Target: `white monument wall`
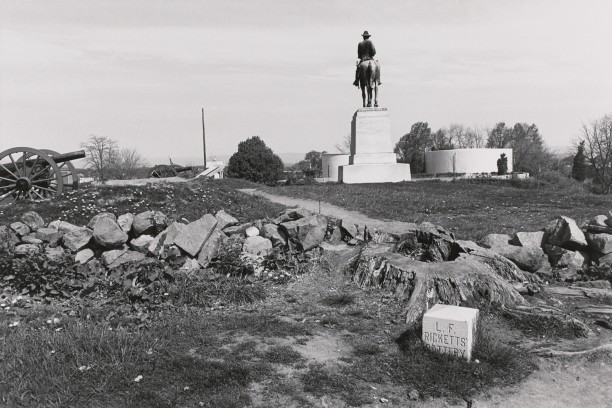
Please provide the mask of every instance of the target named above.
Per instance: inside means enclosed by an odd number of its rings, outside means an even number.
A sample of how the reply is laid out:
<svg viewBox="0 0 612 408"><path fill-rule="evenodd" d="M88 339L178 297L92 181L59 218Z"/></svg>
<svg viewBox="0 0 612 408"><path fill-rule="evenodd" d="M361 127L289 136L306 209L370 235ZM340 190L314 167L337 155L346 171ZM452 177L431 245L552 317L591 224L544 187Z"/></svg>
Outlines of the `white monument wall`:
<svg viewBox="0 0 612 408"><path fill-rule="evenodd" d="M333 154L324 153L322 156L322 176L325 182L339 182L339 166L349 165L350 154Z"/></svg>
<svg viewBox="0 0 612 408"><path fill-rule="evenodd" d="M459 149L430 151L425 153L426 173L432 174L439 173L484 173L497 172L497 161L504 152L508 160L508 173L513 172L512 161L513 163L512 149L475 148L473 149ZM453 171L453 160L455 165Z"/></svg>

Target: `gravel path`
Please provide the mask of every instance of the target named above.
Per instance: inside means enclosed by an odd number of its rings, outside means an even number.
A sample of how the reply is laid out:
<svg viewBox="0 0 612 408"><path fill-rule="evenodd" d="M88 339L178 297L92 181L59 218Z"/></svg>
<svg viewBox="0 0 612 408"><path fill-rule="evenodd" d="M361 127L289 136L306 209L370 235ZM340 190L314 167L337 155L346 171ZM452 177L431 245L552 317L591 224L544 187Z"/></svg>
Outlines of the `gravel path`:
<svg viewBox="0 0 612 408"><path fill-rule="evenodd" d="M356 211L350 211L343 208L326 202L275 195L255 189L239 189L242 193L262 197L274 202L282 204L288 207L298 207L306 209L315 213L319 213L336 218L342 219L345 224L356 224L360 226L364 225L373 230L378 230L393 233L401 233L406 231L410 226L414 226L414 224L399 221L374 219Z"/></svg>

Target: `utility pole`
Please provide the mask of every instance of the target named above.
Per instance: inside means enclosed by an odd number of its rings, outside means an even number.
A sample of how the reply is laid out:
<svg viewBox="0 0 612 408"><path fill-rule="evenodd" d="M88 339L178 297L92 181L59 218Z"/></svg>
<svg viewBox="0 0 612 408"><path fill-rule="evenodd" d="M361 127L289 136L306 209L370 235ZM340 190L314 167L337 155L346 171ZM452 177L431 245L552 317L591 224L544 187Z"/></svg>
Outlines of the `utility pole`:
<svg viewBox="0 0 612 408"><path fill-rule="evenodd" d="M203 155L204 171L205 171L207 167L206 156L206 148L205 129L204 112L204 108L202 108L202 121L203 141Z"/></svg>

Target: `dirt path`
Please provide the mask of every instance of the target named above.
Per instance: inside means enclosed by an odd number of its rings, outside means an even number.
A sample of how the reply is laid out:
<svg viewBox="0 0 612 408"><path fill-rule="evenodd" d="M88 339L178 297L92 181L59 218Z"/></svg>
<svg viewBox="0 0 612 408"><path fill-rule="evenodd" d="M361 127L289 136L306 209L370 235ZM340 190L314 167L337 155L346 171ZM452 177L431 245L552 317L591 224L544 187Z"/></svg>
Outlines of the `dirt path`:
<svg viewBox="0 0 612 408"><path fill-rule="evenodd" d="M408 226L412 224L399 221L374 219L356 211L350 211L343 208L326 202L295 198L270 194L256 189L239 189L238 191L251 195L263 197L271 201L282 204L289 207L300 207L316 213L342 219L345 224L349 223L366 226L370 229L379 230L392 233L398 233L405 232Z"/></svg>
<svg viewBox="0 0 612 408"><path fill-rule="evenodd" d="M472 407L477 408L491 407L500 408L548 407L553 408L598 407L612 407L612 387L609 380L612 376L612 355L607 354L588 359L540 358L539 363L540 369L522 384L511 388L495 390L474 400ZM318 213L342 219L343 221L361 225L366 225L370 228L391 232L400 232L405 230L408 223L389 220L377 220L355 211L351 211L325 202L274 195L254 189L240 189L244 193L261 197L291 207L300 207ZM432 400L413 405L427 408L464 407L464 404L454 405L442 400ZM374 406L392 406L388 404L374 404Z"/></svg>

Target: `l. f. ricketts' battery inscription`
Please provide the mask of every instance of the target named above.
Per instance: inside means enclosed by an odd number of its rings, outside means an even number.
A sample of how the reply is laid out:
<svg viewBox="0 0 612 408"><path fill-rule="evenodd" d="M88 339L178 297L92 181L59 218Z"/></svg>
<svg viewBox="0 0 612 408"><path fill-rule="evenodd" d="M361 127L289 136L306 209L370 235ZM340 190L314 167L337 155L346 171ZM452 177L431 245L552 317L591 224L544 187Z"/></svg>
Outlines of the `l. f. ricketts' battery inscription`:
<svg viewBox="0 0 612 408"><path fill-rule="evenodd" d="M423 332L423 339L429 348L433 349L436 351L465 357L468 338L464 337L455 336L447 333L452 333L454 324L450 323L445 327L441 327L440 322L436 322L435 329L439 332Z"/></svg>
<svg viewBox="0 0 612 408"><path fill-rule="evenodd" d="M423 325L422 340L427 347L432 350L441 353L454 355L460 357L465 358L469 361L471 358L474 336L478 314L478 310L476 309L447 305L438 304L433 306L430 310L426 312L423 318Z"/></svg>

